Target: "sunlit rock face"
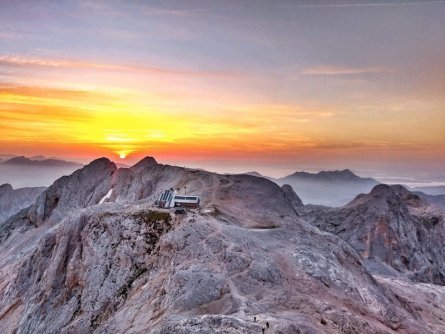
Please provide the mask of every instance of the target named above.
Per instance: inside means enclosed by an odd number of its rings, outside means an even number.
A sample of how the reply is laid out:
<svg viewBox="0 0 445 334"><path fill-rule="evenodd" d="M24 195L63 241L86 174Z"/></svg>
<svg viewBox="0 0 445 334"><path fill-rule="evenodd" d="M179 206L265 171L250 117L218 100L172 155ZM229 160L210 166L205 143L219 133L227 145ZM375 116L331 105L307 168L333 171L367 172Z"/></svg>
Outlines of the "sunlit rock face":
<svg viewBox="0 0 445 334"><path fill-rule="evenodd" d="M352 246L334 234L323 232L303 220L300 213L303 207L297 195L287 187L281 188L268 180L246 175L222 175L158 164L150 158L131 168L119 169L106 159L100 159L69 176L58 180L38 198L34 205L16 215L0 226L0 333L261 333L263 329L268 333L391 333L435 333L444 327L443 288L438 286L433 295L429 295L408 280L404 283L423 297L421 304L425 311L418 312L415 305L397 292L400 286L373 278ZM200 211L179 215L153 208L152 204L157 195L168 187L202 196L202 207ZM437 306L436 317L426 311Z"/></svg>
<svg viewBox="0 0 445 334"><path fill-rule="evenodd" d="M444 212L436 206L430 204L401 186L377 185L368 195L360 195L345 207L336 209L311 206L303 208L301 213L303 217L321 229L337 235L349 243L365 261L366 267L374 273L410 278L417 281L445 285L445 233Z"/></svg>

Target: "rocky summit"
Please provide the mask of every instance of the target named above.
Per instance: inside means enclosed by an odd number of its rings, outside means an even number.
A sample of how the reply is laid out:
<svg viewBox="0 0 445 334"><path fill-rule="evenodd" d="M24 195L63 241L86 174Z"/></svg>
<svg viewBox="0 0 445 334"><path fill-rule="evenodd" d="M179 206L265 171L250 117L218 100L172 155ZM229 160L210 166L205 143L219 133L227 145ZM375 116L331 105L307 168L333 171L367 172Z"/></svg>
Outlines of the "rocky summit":
<svg viewBox="0 0 445 334"><path fill-rule="evenodd" d="M305 220L312 223L322 230L338 235L355 249L364 261L367 268L374 273L408 278L421 282L445 285L445 214L439 207L430 204L415 194L398 185L390 186L381 184L374 187L370 193L360 195L347 205L341 208L331 208L312 206L301 208L301 214Z"/></svg>
<svg viewBox="0 0 445 334"><path fill-rule="evenodd" d="M159 164L152 158L146 158L131 168L119 168L107 159L99 159L70 175L59 179L39 196L32 205L0 223L0 333L388 333L445 333L445 289L443 285L443 213L417 197L396 187L378 186L368 195L360 196L343 208L334 209L304 205L289 186L281 187L266 179L248 175L220 175L203 171ZM201 197L200 208L180 214L153 206L162 191L171 188Z"/></svg>

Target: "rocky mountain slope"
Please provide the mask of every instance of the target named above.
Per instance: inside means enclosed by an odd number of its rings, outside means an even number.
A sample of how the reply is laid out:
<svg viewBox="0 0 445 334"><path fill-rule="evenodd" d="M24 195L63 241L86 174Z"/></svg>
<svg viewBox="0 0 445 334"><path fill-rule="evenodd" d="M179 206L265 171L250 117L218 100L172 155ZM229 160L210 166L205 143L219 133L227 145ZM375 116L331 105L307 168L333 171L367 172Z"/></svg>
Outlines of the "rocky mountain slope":
<svg viewBox="0 0 445 334"><path fill-rule="evenodd" d="M323 171L315 174L304 172L297 172L283 178L274 180L273 181L280 185L287 184L291 185L294 190L300 197L305 204L310 204L331 206L335 207L345 205L360 193L366 193L379 183L375 180L370 178L361 178L350 171L346 169L341 171Z"/></svg>
<svg viewBox="0 0 445 334"><path fill-rule="evenodd" d="M445 231L444 212L437 207L430 204L401 186L377 185L368 195L360 195L349 204L341 208L331 208L312 206L301 208L301 216L321 229L339 236L350 244L362 257L367 268L373 273L407 277L417 281L445 285Z"/></svg>
<svg viewBox="0 0 445 334"><path fill-rule="evenodd" d="M23 209L31 205L36 199L46 188L42 187L32 188L25 188L15 189L9 184L0 185L0 222L4 221L5 219Z"/></svg>
<svg viewBox="0 0 445 334"><path fill-rule="evenodd" d="M414 193L427 202L431 204L433 204L441 208L445 211L445 194L439 195L432 195L426 194L422 192L416 192L418 191L414 192Z"/></svg>
<svg viewBox="0 0 445 334"><path fill-rule="evenodd" d="M396 278L391 280L377 279L370 275L356 251L338 236L324 232L302 220L298 213L305 208L290 187L281 188L268 180L246 175L222 175L159 164L152 158L147 158L130 168L118 168L106 159L99 159L69 176L59 179L41 195L33 205L0 225L0 333L311 333L439 333L445 330L444 288L439 286L430 291L418 284ZM163 189L185 187L188 193L202 196L201 210L183 215L175 215L167 211L153 208L152 204Z"/></svg>

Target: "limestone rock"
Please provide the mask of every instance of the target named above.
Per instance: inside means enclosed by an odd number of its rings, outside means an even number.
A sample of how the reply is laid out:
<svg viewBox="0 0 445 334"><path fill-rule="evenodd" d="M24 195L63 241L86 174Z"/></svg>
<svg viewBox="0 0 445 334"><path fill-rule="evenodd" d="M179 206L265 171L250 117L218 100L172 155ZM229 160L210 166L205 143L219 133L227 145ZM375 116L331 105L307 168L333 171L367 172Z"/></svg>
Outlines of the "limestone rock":
<svg viewBox="0 0 445 334"><path fill-rule="evenodd" d="M368 195L360 195L349 204L341 208L331 208L311 206L300 209L301 216L323 230L336 234L349 243L360 255L364 259L366 267L372 272L382 274L412 278L417 281L445 285L445 225L444 212L438 208L429 204L418 196L410 192L401 186L377 185Z"/></svg>
<svg viewBox="0 0 445 334"><path fill-rule="evenodd" d="M23 209L31 205L36 199L46 188L42 187L30 188L23 188L15 189L9 184L5 184L0 186L0 224L9 217Z"/></svg>
<svg viewBox="0 0 445 334"><path fill-rule="evenodd" d="M31 208L28 213L29 220L36 225L41 225L48 219L52 217L54 223L66 216L69 212L97 204L107 193L112 187L114 180L114 175L117 170L116 165L103 157L94 161L88 165L69 176L65 176L59 179L43 193L38 198L36 202Z"/></svg>
<svg viewBox="0 0 445 334"><path fill-rule="evenodd" d="M110 161L101 159L58 181L41 195L33 206L8 220L0 232L0 333L258 333L269 323L268 333L394 333L435 333L444 327L443 308L439 305L434 318L426 314L435 304L421 303L426 311L420 312L396 290L396 286L377 281L363 264L362 259L352 247L338 236L321 231L298 216L295 196L270 181L247 175L221 175L152 163L151 159L135 168L117 169ZM202 207L214 210L188 213L180 217L152 207L156 195L168 186L202 196Z"/></svg>

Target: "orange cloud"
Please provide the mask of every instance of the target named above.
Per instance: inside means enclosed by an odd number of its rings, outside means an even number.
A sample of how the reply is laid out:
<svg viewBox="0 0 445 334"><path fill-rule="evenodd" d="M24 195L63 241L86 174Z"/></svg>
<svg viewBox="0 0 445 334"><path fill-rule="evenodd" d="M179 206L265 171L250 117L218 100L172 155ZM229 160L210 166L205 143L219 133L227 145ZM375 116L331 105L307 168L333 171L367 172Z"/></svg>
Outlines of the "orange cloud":
<svg viewBox="0 0 445 334"><path fill-rule="evenodd" d="M416 138L409 145L400 143L399 136L405 133L382 125L371 131L364 132L357 124L363 124L363 119L357 121L342 110L324 107L315 108L302 105L268 104L239 104L227 100L222 107L219 100L213 104L185 103L180 99L169 100L169 104L149 103L136 93L123 91L117 94L104 90L82 90L0 84L0 128L3 143L52 143L56 145L69 145L76 144L90 150L95 145L115 154L124 156L154 151L158 154L181 154L185 153L203 155L229 153L238 155L290 154L326 151L361 151L401 149L425 147L426 143ZM383 139L376 142L376 136ZM207 112L213 109L218 112Z"/></svg>
<svg viewBox="0 0 445 334"><path fill-rule="evenodd" d="M20 86L1 84L0 89L0 127L4 141L12 142L16 141L51 142L57 137L57 145L70 143L89 144L94 143L120 155L126 155L150 148L165 152L186 150L197 152L223 152L229 150L233 152L249 151L254 152L289 149L298 145L303 146L308 139L295 131L302 125L309 122L314 118L322 118L334 114L329 111L306 110L297 106L251 105L241 106L231 105L229 100L219 113L207 113L209 106L196 104L189 109L185 109L181 101L170 101L169 109L165 110L163 105L149 104L134 92L129 94L124 92L115 96L109 92L42 87Z"/></svg>
<svg viewBox="0 0 445 334"><path fill-rule="evenodd" d="M144 74L165 75L199 76L233 77L237 77L241 75L239 72L221 71L201 71L181 69L173 69L157 67L126 65L100 63L67 59L53 59L34 57L28 57L13 55L0 55L0 66L9 67L22 67L72 69L86 69L104 71L131 72L143 72Z"/></svg>
<svg viewBox="0 0 445 334"><path fill-rule="evenodd" d="M210 78L201 82L199 72L178 71L158 69L148 75L137 75L141 67L108 65L76 61L20 57L0 56L0 65L27 69L40 68L39 79L45 79L42 84L36 85L26 77L19 77L27 85L0 83L0 130L3 147L16 148L35 145L36 150L43 146L49 152L41 152L54 155L60 145L69 148L74 146L79 154L87 152L125 156L139 156L144 154L210 157L225 154L239 157L254 156L295 156L299 154L319 155L343 152L350 154L358 152L390 152L394 150L406 150L407 145L400 144L408 132L413 134L413 142L409 144L413 151L425 148L431 150L443 146L443 116L437 112L435 118L425 118L420 111L428 107L425 103L404 105L403 109L412 115L401 120L399 112L395 113L385 101L380 101L386 109L376 116L380 111L373 108L362 109L346 105L327 105L318 101L294 103L247 97L224 86L209 86ZM386 69L374 68L363 69L322 67L305 70L307 75L349 75L384 72ZM49 69L79 69L88 72L88 86L83 86L84 80L74 71L45 71ZM430 128L435 135L425 139L414 130L419 123L424 128ZM106 70L106 76L92 76L93 69ZM387 121L396 121L396 125L390 127L381 122L382 118ZM168 89L158 91L159 82ZM178 79L173 73L183 76Z"/></svg>
<svg viewBox="0 0 445 334"><path fill-rule="evenodd" d="M306 75L357 75L368 74L389 73L393 73L395 70L383 67L356 67L358 68L350 67L346 67L324 66L319 67L310 67L302 70L301 74Z"/></svg>

